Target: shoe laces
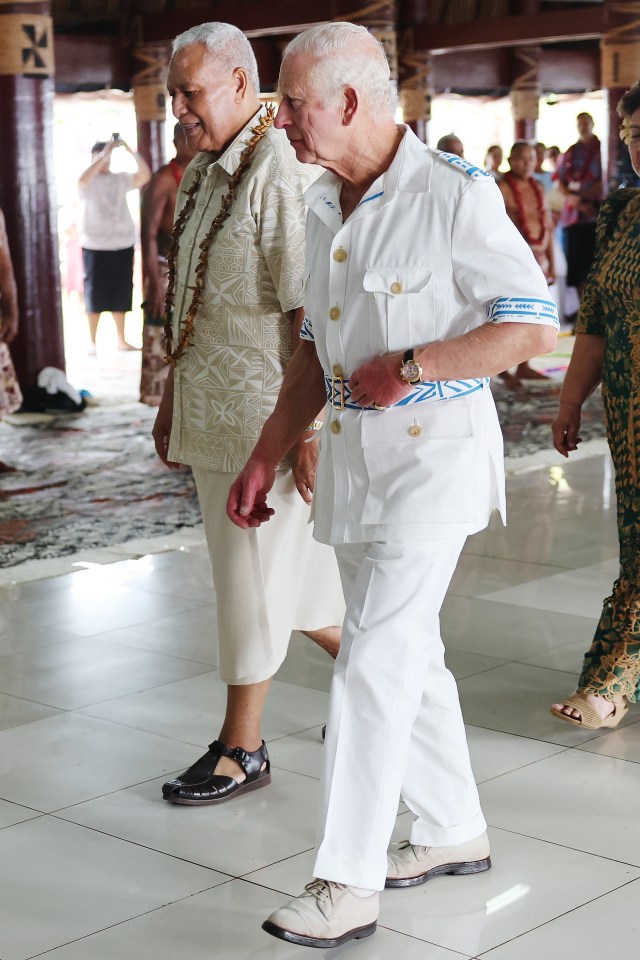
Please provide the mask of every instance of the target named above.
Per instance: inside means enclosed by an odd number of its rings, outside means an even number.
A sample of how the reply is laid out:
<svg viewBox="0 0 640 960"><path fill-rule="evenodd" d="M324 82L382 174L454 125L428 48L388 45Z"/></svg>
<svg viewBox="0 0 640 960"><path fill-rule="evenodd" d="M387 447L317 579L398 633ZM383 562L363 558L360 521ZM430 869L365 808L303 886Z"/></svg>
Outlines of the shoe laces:
<svg viewBox="0 0 640 960"><path fill-rule="evenodd" d="M401 842L398 846L398 852L411 848L412 848L417 859L424 858L429 850L428 846L413 844L408 840Z"/></svg>
<svg viewBox="0 0 640 960"><path fill-rule="evenodd" d="M329 902L333 908L335 905L334 892L344 891L347 885L316 878L305 886L306 895L314 897L318 902L319 906Z"/></svg>

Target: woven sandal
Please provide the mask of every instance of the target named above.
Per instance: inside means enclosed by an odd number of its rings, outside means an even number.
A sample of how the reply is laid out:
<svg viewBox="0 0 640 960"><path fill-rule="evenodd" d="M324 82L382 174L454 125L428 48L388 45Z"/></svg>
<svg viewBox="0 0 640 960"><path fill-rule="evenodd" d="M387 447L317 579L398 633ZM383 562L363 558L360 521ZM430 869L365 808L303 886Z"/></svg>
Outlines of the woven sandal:
<svg viewBox="0 0 640 960"><path fill-rule="evenodd" d="M574 718L552 707L550 712L559 719L571 724L588 729L611 728L616 727L624 717L628 709L626 701L614 704L614 711L603 719L583 694L577 693L562 701L562 705L579 711L581 718Z"/></svg>

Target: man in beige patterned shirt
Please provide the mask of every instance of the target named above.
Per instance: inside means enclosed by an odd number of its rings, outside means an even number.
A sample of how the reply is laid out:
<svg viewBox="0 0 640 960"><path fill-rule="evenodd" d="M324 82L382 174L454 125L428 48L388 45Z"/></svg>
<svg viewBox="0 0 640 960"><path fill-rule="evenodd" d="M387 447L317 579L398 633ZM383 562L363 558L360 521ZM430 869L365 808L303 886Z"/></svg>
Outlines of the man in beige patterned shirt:
<svg viewBox="0 0 640 960"><path fill-rule="evenodd" d="M237 28L215 22L190 29L175 39L167 82L174 113L196 155L184 174L176 202L177 256L168 298L173 299L172 364L153 432L157 453L168 466L191 465L196 483L217 594L219 673L227 685L227 711L219 737L192 767L162 787L165 800L194 805L215 803L270 783L270 760L260 732L260 718L272 677L284 658L292 628L300 629L335 656L340 641L340 624L345 608L333 551L313 541L308 523L316 455L313 428L306 431L279 472L279 518L250 537L230 523L224 510L230 482L248 457L274 407L286 366L298 339L301 317L305 214L302 194L315 175L297 161L285 135L272 127L269 114L259 103L257 67L249 42Z"/></svg>

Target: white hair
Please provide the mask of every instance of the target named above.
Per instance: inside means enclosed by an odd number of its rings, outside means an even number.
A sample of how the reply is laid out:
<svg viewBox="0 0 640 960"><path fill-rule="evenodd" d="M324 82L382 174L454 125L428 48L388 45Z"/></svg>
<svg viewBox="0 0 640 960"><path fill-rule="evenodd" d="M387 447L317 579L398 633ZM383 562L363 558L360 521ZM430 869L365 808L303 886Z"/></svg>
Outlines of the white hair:
<svg viewBox="0 0 640 960"><path fill-rule="evenodd" d="M214 54L220 67L232 71L238 67L245 70L257 94L260 88L257 64L253 50L249 41L242 31L230 24L218 22L209 22L192 27L176 37L172 44L172 56L185 48L198 43L203 44L211 54Z"/></svg>
<svg viewBox="0 0 640 960"><path fill-rule="evenodd" d="M318 87L318 93L326 104L333 105L340 101L345 85L355 88L366 105L377 110L387 110L392 116L397 102L396 83L391 79L389 64L383 47L365 27L348 22L334 22L313 27L297 35L287 46L283 55L283 61L289 56L295 54L306 54L316 62L310 65L309 71Z"/></svg>

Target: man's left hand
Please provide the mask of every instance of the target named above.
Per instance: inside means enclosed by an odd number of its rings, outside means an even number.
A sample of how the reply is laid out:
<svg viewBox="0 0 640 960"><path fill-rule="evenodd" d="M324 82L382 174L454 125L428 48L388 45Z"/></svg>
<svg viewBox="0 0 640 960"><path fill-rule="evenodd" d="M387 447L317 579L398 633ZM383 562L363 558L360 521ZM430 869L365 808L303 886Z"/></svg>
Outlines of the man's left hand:
<svg viewBox="0 0 640 960"><path fill-rule="evenodd" d="M351 390L351 400L361 406L373 406L388 407L392 406L412 391L412 386L402 380L399 373L403 355L399 353L393 353L380 356L364 364L350 376L349 383Z"/></svg>

